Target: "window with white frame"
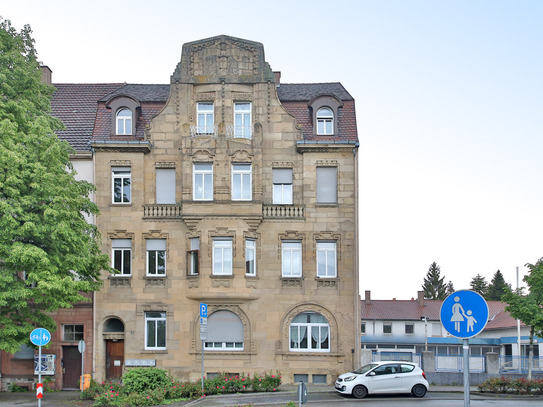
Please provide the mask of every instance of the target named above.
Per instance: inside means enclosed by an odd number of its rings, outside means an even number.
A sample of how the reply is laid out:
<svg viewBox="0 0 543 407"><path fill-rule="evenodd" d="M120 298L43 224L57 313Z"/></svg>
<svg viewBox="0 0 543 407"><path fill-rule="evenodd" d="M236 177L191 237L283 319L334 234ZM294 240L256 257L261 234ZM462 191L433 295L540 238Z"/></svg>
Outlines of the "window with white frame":
<svg viewBox="0 0 543 407"><path fill-rule="evenodd" d="M337 277L337 264L336 245L336 241L319 241L316 243L317 255L317 277L326 278L333 278Z"/></svg>
<svg viewBox="0 0 543 407"><path fill-rule="evenodd" d="M316 172L317 194L316 192L317 203L322 204L337 204L337 167L317 167Z"/></svg>
<svg viewBox="0 0 543 407"><path fill-rule="evenodd" d="M323 107L317 111L317 135L332 135L334 132L334 116L332 110L326 107Z"/></svg>
<svg viewBox="0 0 543 407"><path fill-rule="evenodd" d="M382 330L384 335L385 334L391 334L392 332L392 324L390 323L383 323Z"/></svg>
<svg viewBox="0 0 543 407"><path fill-rule="evenodd" d="M126 108L122 108L117 111L116 116L116 135L132 135L132 111Z"/></svg>
<svg viewBox="0 0 543 407"><path fill-rule="evenodd" d="M302 277L302 241L282 241L282 277Z"/></svg>
<svg viewBox="0 0 543 407"><path fill-rule="evenodd" d="M200 238L190 238L190 250L188 251L187 262L187 275L199 275L199 260Z"/></svg>
<svg viewBox="0 0 543 407"><path fill-rule="evenodd" d="M232 164L232 200L252 200L252 164Z"/></svg>
<svg viewBox="0 0 543 407"><path fill-rule="evenodd" d="M236 102L234 105L234 133L235 137L241 138L245 138L250 139L252 135L251 132L251 103L247 102Z"/></svg>
<svg viewBox="0 0 543 407"><path fill-rule="evenodd" d="M361 334L366 334L366 322L362 322L361 325Z"/></svg>
<svg viewBox="0 0 543 407"><path fill-rule="evenodd" d="M414 324L412 323L405 323L405 334L414 334Z"/></svg>
<svg viewBox="0 0 543 407"><path fill-rule="evenodd" d="M145 312L145 349L152 350L162 350L166 349L166 312Z"/></svg>
<svg viewBox="0 0 543 407"><path fill-rule="evenodd" d="M289 332L290 336L289 341L289 351L330 352L330 327L328 322L325 317L318 313L314 312L304 312L297 315L291 322Z"/></svg>
<svg viewBox="0 0 543 407"><path fill-rule="evenodd" d="M273 204L293 204L293 170L290 168L273 168L272 171L273 193Z"/></svg>
<svg viewBox="0 0 543 407"><path fill-rule="evenodd" d="M214 125L214 104L211 102L201 102L197 104L197 134L215 134Z"/></svg>
<svg viewBox="0 0 543 407"><path fill-rule="evenodd" d="M233 260L232 243L232 238L213 238L212 242L213 250L213 275L232 275L232 264Z"/></svg>
<svg viewBox="0 0 543 407"><path fill-rule="evenodd" d="M234 313L229 311L217 311L208 316L208 335L207 340L204 344L204 348L207 350L222 351L244 351L244 331L242 322L238 316Z"/></svg>
<svg viewBox="0 0 543 407"><path fill-rule="evenodd" d="M193 200L207 200L209 201L213 199L213 163L193 163Z"/></svg>
<svg viewBox="0 0 543 407"><path fill-rule="evenodd" d="M120 273L116 275L122 276L131 276L131 246L132 242L131 239L112 239L112 258L113 262L112 267L120 272Z"/></svg>
<svg viewBox="0 0 543 407"><path fill-rule="evenodd" d="M147 276L166 276L166 239L146 239L146 244L147 260L146 258L147 266Z"/></svg>
<svg viewBox="0 0 543 407"><path fill-rule="evenodd" d="M176 170L172 168L156 168L156 204L176 204Z"/></svg>
<svg viewBox="0 0 543 407"><path fill-rule="evenodd" d="M131 203L131 167L112 167L112 203Z"/></svg>
<svg viewBox="0 0 543 407"><path fill-rule="evenodd" d="M245 244L245 255L246 275L251 276L256 276L256 241L253 239L246 239Z"/></svg>
<svg viewBox="0 0 543 407"><path fill-rule="evenodd" d="M62 324L63 330L63 341L79 341L84 339L84 326L81 324L64 324L63 326Z"/></svg>

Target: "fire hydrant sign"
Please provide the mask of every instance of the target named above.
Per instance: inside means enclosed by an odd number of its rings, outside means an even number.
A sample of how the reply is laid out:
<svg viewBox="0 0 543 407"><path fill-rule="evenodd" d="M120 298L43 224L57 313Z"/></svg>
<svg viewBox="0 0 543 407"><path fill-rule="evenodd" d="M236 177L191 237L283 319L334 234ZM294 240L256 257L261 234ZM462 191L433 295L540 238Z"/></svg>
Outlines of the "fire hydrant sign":
<svg viewBox="0 0 543 407"><path fill-rule="evenodd" d="M36 396L38 399L42 399L43 397L43 384L41 383L37 383L36 386Z"/></svg>

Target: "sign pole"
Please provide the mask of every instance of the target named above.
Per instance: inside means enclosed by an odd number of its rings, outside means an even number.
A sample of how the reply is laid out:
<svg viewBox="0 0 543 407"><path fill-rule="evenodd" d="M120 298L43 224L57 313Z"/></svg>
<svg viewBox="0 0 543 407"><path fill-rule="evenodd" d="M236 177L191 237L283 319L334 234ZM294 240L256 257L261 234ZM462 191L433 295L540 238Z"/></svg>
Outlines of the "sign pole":
<svg viewBox="0 0 543 407"><path fill-rule="evenodd" d="M470 395L469 372L469 338L465 338L463 341L463 356L464 362L463 360L464 370L463 374L464 392L464 407L470 407Z"/></svg>
<svg viewBox="0 0 543 407"><path fill-rule="evenodd" d="M42 347L43 346L39 345L38 368L38 383L41 384L42 382L41 378L42 364L41 366L42 360L41 361L42 355ZM41 407L41 398L38 398L38 407Z"/></svg>
<svg viewBox="0 0 543 407"><path fill-rule="evenodd" d="M202 340L201 342L202 347L201 366L202 388L202 395L204 395L204 340Z"/></svg>
<svg viewBox="0 0 543 407"><path fill-rule="evenodd" d="M207 339L207 326L208 306L204 303L200 303L200 329L201 351L202 352L201 359L202 364L201 369L202 393L202 397L204 394L204 350L205 342Z"/></svg>

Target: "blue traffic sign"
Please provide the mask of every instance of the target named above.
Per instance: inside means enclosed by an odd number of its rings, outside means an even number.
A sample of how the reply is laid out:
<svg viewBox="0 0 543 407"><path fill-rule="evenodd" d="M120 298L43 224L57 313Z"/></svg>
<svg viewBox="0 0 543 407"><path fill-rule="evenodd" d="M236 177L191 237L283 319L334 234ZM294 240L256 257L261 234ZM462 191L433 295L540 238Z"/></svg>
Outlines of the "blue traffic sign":
<svg viewBox="0 0 543 407"><path fill-rule="evenodd" d="M51 339L51 335L49 331L47 329L43 328L37 328L32 331L30 335L30 339L33 344L37 346L43 346L47 344Z"/></svg>
<svg viewBox="0 0 543 407"><path fill-rule="evenodd" d="M453 336L459 338L470 338L475 336L481 332L485 327L487 323L489 314L488 306L484 298L476 292L469 290L460 290L451 294L443 301L440 312L441 323L446 330Z"/></svg>
<svg viewBox="0 0 543 407"><path fill-rule="evenodd" d="M203 303L200 303L200 317L203 318L207 318L207 304Z"/></svg>

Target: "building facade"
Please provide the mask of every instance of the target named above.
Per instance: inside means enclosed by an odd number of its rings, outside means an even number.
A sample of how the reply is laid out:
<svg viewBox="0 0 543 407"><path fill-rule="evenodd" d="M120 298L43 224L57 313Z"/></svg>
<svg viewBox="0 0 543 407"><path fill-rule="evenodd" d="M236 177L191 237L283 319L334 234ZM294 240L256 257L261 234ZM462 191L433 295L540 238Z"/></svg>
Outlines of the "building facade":
<svg viewBox="0 0 543 407"><path fill-rule="evenodd" d="M359 364L359 304L357 248L357 137L354 100L340 83L282 84L265 60L263 44L226 36L220 36L185 44L169 85L124 85L99 99L91 144L93 154L96 200L101 212L96 222L102 234L104 252L110 254L116 274L103 271L104 285L95 300L94 375L97 380L121 376L130 366L159 366L182 378L197 380L201 374L203 345L205 374L280 371L285 382L331 383L337 375ZM207 334L201 329L200 304L208 305Z"/></svg>

